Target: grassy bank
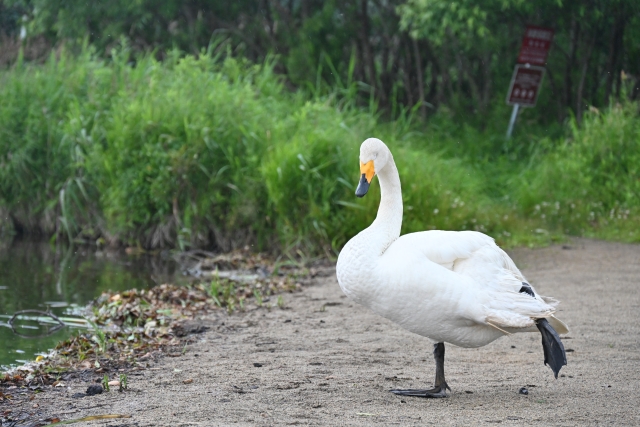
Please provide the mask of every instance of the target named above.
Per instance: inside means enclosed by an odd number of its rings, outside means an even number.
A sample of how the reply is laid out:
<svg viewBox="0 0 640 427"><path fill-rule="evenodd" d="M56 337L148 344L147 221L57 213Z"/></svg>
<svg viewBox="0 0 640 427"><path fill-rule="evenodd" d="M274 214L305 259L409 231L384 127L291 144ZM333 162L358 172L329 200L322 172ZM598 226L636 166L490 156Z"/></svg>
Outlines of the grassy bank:
<svg viewBox="0 0 640 427"><path fill-rule="evenodd" d="M636 104L588 114L583 127L567 131L567 138L522 137L506 144L501 133L489 126L483 131L457 125L443 115L425 127L415 123L408 111L392 122L381 122L373 105L366 109L355 107L350 94L358 85L346 83L310 94L289 92L269 64L254 65L232 58L176 56L161 63L147 56L131 61L126 51L116 52L108 62L94 58L88 50L78 58L63 54L42 65L18 64L0 74L0 210L3 229L75 240L112 242L148 248L173 247L207 247L225 250L249 244L260 250L334 254L348 238L367 225L375 216L378 200L377 185L366 199L357 201L353 194L358 175L359 142L370 136L378 136L390 145L399 166L406 203L404 232L433 228L481 230L510 245L543 242L566 233L638 241L640 131Z"/></svg>

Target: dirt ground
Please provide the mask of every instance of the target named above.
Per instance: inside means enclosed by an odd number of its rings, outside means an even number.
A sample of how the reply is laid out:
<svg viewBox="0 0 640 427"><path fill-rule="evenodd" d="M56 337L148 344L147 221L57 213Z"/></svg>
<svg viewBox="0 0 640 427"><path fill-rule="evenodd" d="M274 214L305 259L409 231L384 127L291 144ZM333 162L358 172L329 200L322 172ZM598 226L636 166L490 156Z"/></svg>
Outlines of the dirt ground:
<svg viewBox="0 0 640 427"><path fill-rule="evenodd" d="M285 295L286 308L257 308L245 313L208 319L213 327L188 346L183 356L160 358L147 369L129 373L129 390L76 399L70 395L85 391L89 383L78 382L61 391L42 393L27 405L37 404L40 415L59 416L62 420L102 414L129 414L132 418L81 423L96 426L161 426L294 425L335 426L348 425L454 425L469 426L485 424L561 426L612 425L640 425L640 290L640 246L600 242L580 239L561 246L515 250L510 253L539 293L561 299L559 316L572 330L564 339L568 362L557 381L544 363L539 334L519 334L501 339L481 349L446 348L445 371L452 392L447 399L400 398L387 391L393 388L418 388L432 385L434 369L430 342L400 328L344 298L332 271L302 292ZM522 386L528 388L528 396L517 393Z"/></svg>

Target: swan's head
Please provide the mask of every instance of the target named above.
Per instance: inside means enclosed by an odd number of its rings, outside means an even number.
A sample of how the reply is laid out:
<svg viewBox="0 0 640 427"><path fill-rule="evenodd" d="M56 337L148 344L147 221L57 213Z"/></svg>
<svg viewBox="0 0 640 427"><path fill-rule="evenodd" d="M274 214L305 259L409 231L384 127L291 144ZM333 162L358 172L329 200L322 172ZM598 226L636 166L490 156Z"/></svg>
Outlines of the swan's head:
<svg viewBox="0 0 640 427"><path fill-rule="evenodd" d="M356 197L363 197L367 192L374 175L382 170L387 163L390 155L390 152L386 145L380 140L376 138L369 138L362 143L360 149L360 167L361 177L356 192Z"/></svg>

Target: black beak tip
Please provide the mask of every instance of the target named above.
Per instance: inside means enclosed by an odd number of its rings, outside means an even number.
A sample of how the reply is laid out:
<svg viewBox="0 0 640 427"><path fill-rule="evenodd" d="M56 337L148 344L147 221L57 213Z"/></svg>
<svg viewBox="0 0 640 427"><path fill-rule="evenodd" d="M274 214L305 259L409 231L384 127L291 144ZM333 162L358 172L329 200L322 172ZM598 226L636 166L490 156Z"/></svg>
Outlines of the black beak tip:
<svg viewBox="0 0 640 427"><path fill-rule="evenodd" d="M367 193L370 185L367 181L364 173L363 175L362 173L361 178L359 184L356 190L355 195L360 198L364 197Z"/></svg>

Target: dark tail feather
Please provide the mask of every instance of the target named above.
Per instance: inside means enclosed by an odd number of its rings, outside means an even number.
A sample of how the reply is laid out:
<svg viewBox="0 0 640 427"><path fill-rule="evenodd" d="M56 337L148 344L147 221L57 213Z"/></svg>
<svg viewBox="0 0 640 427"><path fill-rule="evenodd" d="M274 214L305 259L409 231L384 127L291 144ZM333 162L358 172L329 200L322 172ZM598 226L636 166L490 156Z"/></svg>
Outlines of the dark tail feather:
<svg viewBox="0 0 640 427"><path fill-rule="evenodd" d="M557 379L558 373L562 367L562 366L567 365L566 355L564 347L557 333L545 318L536 320L536 325L542 336L542 342L544 353L544 363L550 366L554 373L555 378Z"/></svg>

